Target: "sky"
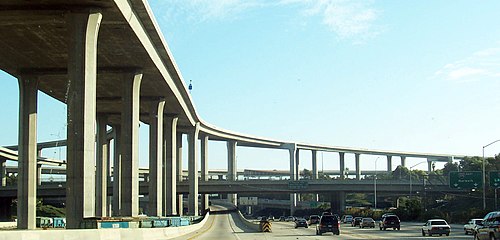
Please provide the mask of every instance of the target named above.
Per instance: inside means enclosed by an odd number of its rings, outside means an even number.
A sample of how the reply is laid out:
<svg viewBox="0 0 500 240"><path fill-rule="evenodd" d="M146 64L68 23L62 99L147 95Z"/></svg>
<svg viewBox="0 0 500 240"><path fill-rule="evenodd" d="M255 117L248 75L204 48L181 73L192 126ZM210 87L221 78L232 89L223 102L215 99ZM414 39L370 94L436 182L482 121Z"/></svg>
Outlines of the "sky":
<svg viewBox="0 0 500 240"><path fill-rule="evenodd" d="M191 95L198 113L205 122L231 131L285 141L371 149L481 156L483 146L500 138L500 27L500 1L423 1L269 0L150 0L149 3L187 86L192 81L193 88ZM18 109L18 87L15 79L2 72L0 76L0 97L5 115L0 120L3 129L0 138L0 145L12 145L17 143ZM65 137L65 106L40 93L38 141L46 141ZM237 147L238 169L289 169L287 151ZM224 143L211 141L209 147L209 169L227 169L226 147ZM320 169L338 169L338 153L319 153ZM148 125L141 124L140 166L147 166ZM362 156L362 169L382 168L386 166L377 156ZM301 168L311 168L310 151L301 151ZM500 153L500 142L485 148L488 157ZM57 158L62 150L51 149L43 152L46 157ZM354 156L346 155L346 166L354 170ZM407 159L408 166L419 164L424 159ZM393 169L399 164L399 158L394 158ZM415 167L425 169L425 163Z"/></svg>

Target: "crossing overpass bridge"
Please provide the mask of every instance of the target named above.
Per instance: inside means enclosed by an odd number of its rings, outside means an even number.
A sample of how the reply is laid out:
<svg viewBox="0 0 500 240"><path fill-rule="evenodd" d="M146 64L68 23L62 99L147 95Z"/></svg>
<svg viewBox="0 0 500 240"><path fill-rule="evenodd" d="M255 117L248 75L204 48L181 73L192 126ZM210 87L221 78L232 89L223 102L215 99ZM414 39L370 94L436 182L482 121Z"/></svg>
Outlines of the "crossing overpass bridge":
<svg viewBox="0 0 500 240"><path fill-rule="evenodd" d="M299 177L299 151L310 151L312 155L313 177L317 178L317 151L338 152L340 160L340 169L344 169L344 155L351 154L355 155L356 178L360 178L362 156L371 155L386 156L390 172L392 157L400 157L403 166L407 157L427 158L430 167L433 161L447 161L464 156L332 146L283 141L233 132L216 127L205 122L197 112L184 80L147 2L143 0L39 0L28 1L6 0L0 2L0 48L0 69L17 78L20 88L18 157L3 151L1 165L5 166L5 159L17 158L19 167L17 200L18 204L18 229L35 229L37 185L37 165L41 161L36 139L38 99L37 92L41 91L67 105L66 178L66 200L68 228L78 228L85 217L106 216L109 178L113 178L113 210L121 216L137 216L139 212L138 126L140 121L150 126L149 194L151 214L156 216L175 215L182 206L176 183L181 180L182 164L182 135L188 135L188 143L188 208L191 215L198 215L198 197L201 183L195 180L207 181L208 172L208 141L227 141L228 161L227 180L236 181L236 146L277 149L289 151L289 178L296 181ZM115 159L109 159L110 143L107 132L108 125L113 129L113 147ZM291 210L296 206L296 194L291 194ZM201 198L203 209L207 206L207 195ZM112 177L108 167L111 161L115 170ZM230 199L235 203L237 195L231 194ZM201 163L201 173L197 172Z"/></svg>

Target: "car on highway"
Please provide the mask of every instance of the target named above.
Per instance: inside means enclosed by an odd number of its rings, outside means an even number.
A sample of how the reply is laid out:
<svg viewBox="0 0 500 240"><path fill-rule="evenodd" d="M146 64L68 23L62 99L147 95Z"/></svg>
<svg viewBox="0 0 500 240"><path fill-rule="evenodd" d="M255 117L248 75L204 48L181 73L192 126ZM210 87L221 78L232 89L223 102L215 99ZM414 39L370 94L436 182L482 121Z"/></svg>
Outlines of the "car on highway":
<svg viewBox="0 0 500 240"><path fill-rule="evenodd" d="M288 216L285 221L288 222L290 222L295 221L295 217L291 216Z"/></svg>
<svg viewBox="0 0 500 240"><path fill-rule="evenodd" d="M373 218L369 217L365 218L362 218L361 223L360 221L359 227L362 228L368 227L371 228L375 228L375 222Z"/></svg>
<svg viewBox="0 0 500 240"><path fill-rule="evenodd" d="M486 216L482 219L481 223L477 224L474 235L474 239L478 240L489 239L500 239L500 211L494 211L496 212L491 212L485 215Z"/></svg>
<svg viewBox="0 0 500 240"><path fill-rule="evenodd" d="M280 216L279 219L279 221L285 221L286 219L286 217L284 216Z"/></svg>
<svg viewBox="0 0 500 240"><path fill-rule="evenodd" d="M340 235L340 223L339 218L333 215L322 215L320 219L318 224L316 226L316 235L321 235L326 232L331 232L335 235Z"/></svg>
<svg viewBox="0 0 500 240"><path fill-rule="evenodd" d="M269 221L275 221L275 217L272 215L271 214L268 218Z"/></svg>
<svg viewBox="0 0 500 240"><path fill-rule="evenodd" d="M342 222L345 223L351 223L353 219L353 216L351 215L346 215L342 216Z"/></svg>
<svg viewBox="0 0 500 240"><path fill-rule="evenodd" d="M319 222L320 216L318 215L311 215L309 218L309 225L316 224Z"/></svg>
<svg viewBox="0 0 500 240"><path fill-rule="evenodd" d="M470 234L468 233L474 234L475 232L476 226L481 223L483 219L479 218L474 218L476 219L471 219L464 225L464 229L465 235Z"/></svg>
<svg viewBox="0 0 500 240"><path fill-rule="evenodd" d="M429 235L430 236L437 234L439 234L440 237L444 234L448 237L451 231L451 228L446 221L447 220L441 219L430 219L423 225L421 231L423 236Z"/></svg>
<svg viewBox="0 0 500 240"><path fill-rule="evenodd" d="M308 228L308 224L306 220L307 219L301 218L297 218L294 222L294 226L295 228L302 227Z"/></svg>
<svg viewBox="0 0 500 240"><path fill-rule="evenodd" d="M380 230L384 230L392 228L394 230L400 230L400 220L398 216L397 215L389 214L384 214L379 222L379 228Z"/></svg>
<svg viewBox="0 0 500 240"><path fill-rule="evenodd" d="M354 217L351 223L351 226L354 227L359 226L360 223L362 219L362 217Z"/></svg>

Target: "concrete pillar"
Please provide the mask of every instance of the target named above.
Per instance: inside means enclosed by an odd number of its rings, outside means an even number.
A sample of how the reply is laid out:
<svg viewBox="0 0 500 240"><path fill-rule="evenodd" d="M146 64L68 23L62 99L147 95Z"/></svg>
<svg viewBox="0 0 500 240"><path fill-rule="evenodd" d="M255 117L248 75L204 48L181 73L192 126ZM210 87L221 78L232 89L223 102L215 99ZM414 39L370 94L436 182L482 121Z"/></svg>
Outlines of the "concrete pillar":
<svg viewBox="0 0 500 240"><path fill-rule="evenodd" d="M109 147L107 137L107 117L100 113L97 117L97 135L96 176L96 217L103 217L107 216L107 188L109 157Z"/></svg>
<svg viewBox="0 0 500 240"><path fill-rule="evenodd" d="M201 139L201 181L208 181L208 143L209 139L208 135L204 135ZM202 212L204 215L206 211L209 207L209 203L208 194L202 194L201 197L201 204Z"/></svg>
<svg viewBox="0 0 500 240"><path fill-rule="evenodd" d="M183 148L182 133L178 133L177 136L177 144L176 149L177 149L176 153L177 157L177 167L176 171L177 175L177 181L179 182L183 181ZM179 216L182 216L184 212L183 209L184 209L183 202L183 194L178 194L177 201L177 212Z"/></svg>
<svg viewBox="0 0 500 240"><path fill-rule="evenodd" d="M228 164L228 170L227 181L236 181L237 179L237 167L236 154L236 150L237 142L235 141L229 141L227 142ZM230 203L237 205L237 194L228 194L227 197Z"/></svg>
<svg viewBox="0 0 500 240"><path fill-rule="evenodd" d="M339 152L340 168L340 178L341 180L345 179L345 153L343 152Z"/></svg>
<svg viewBox="0 0 500 240"><path fill-rule="evenodd" d="M433 161L429 159L427 159L428 171L428 173L431 173L433 169L432 170Z"/></svg>
<svg viewBox="0 0 500 240"><path fill-rule="evenodd" d="M312 152L312 178L313 180L317 180L318 179L318 175L317 160L317 151L315 150L310 151Z"/></svg>
<svg viewBox="0 0 500 240"><path fill-rule="evenodd" d="M93 217L95 213L95 139L96 101L97 43L99 27L102 17L101 13L95 12L76 12L68 14L68 27L70 35L68 54L68 75L69 91L67 104L68 108L67 145L67 180L66 209L72 209L66 213L67 221L67 229L80 228L81 221L86 217Z"/></svg>
<svg viewBox="0 0 500 240"><path fill-rule="evenodd" d="M406 157L404 156L399 157L401 158L401 166L406 167Z"/></svg>
<svg viewBox="0 0 500 240"><path fill-rule="evenodd" d="M139 104L140 90L140 86L142 78L142 73L138 72L131 74L124 74L123 85L121 125L122 136L121 143L121 152L122 158L121 175L122 179L121 188L121 210L120 215L123 216L136 217L139 213L139 176L138 172L139 164L138 165L139 150L138 146L139 142L139 119L140 109Z"/></svg>
<svg viewBox="0 0 500 240"><path fill-rule="evenodd" d="M37 185L40 186L42 181L41 182L42 178L41 180L42 176L41 177L42 173L42 164L38 164L37 162L37 172L36 176L37 180Z"/></svg>
<svg viewBox="0 0 500 240"><path fill-rule="evenodd" d="M199 216L198 209L198 151L198 147L199 123L196 123L195 127L191 129L188 135L188 145L189 143L188 152L188 165L189 185L188 208L188 214L191 216Z"/></svg>
<svg viewBox="0 0 500 240"><path fill-rule="evenodd" d="M5 158L0 157L0 186L6 186L7 180L6 182L7 177L6 164L7 159Z"/></svg>
<svg viewBox="0 0 500 240"><path fill-rule="evenodd" d="M355 156L355 160L356 176L356 180L360 180L361 173L360 164L360 154L356 153Z"/></svg>
<svg viewBox="0 0 500 240"><path fill-rule="evenodd" d="M295 181L297 180L296 175L296 171L295 169L297 165L296 164L296 146L295 144L291 144L293 145L289 147L290 167L290 181ZM294 216L293 215L295 212L297 204L297 194L293 193L292 193L290 195L290 215Z"/></svg>
<svg viewBox="0 0 500 240"><path fill-rule="evenodd" d="M388 155L387 156L387 170L388 172L392 172L392 156Z"/></svg>
<svg viewBox="0 0 500 240"><path fill-rule="evenodd" d="M111 164L110 153L111 139L109 138L106 143L107 148L106 149L107 163L106 167L107 171L106 176L106 189L108 190L111 186L112 188L111 175ZM112 216L112 198L113 194L111 192L111 197L108 193L108 191L107 190L106 193L106 206L107 204L106 211L106 216Z"/></svg>
<svg viewBox="0 0 500 240"><path fill-rule="evenodd" d="M339 214L340 215L345 209L345 192L343 191L338 191L331 194L331 212L335 214Z"/></svg>
<svg viewBox="0 0 500 240"><path fill-rule="evenodd" d="M19 105L19 114L18 165L17 198L18 202L17 207L17 217L18 215L17 226L18 229L35 229L36 209L36 204L37 150L37 101L38 103L37 95L38 79L33 76L21 76L19 79L20 98Z"/></svg>
<svg viewBox="0 0 500 240"><path fill-rule="evenodd" d="M159 100L151 103L149 118L150 122L149 160L149 171L150 175L149 188L149 197L148 216L162 216L163 214L163 148L163 143L164 139L163 134L164 133L163 128L164 121L163 120L163 115L165 100Z"/></svg>
<svg viewBox="0 0 500 240"><path fill-rule="evenodd" d="M295 177L296 175L295 179L298 180L300 179L300 160L299 149L296 149L295 154L296 154L295 159L295 165L296 163L295 170Z"/></svg>
<svg viewBox="0 0 500 240"><path fill-rule="evenodd" d="M179 174L182 174L176 171L179 171L178 154L180 154L181 160L182 158L182 134L179 140L178 138L177 131L177 127L178 117L166 117L165 120L164 138L165 140L164 144L165 154L164 164L165 170L164 193L165 215L177 215L178 212L177 207L177 200L178 200L176 187L177 185L177 181L180 181ZM180 165L182 169L182 160L181 161ZM179 145L181 150L177 150Z"/></svg>
<svg viewBox="0 0 500 240"><path fill-rule="evenodd" d="M114 149L113 172L113 188L112 211L112 216L120 216L121 206L121 185L122 181L121 174L122 163L121 158L121 125L113 125L113 131L115 135L114 140Z"/></svg>

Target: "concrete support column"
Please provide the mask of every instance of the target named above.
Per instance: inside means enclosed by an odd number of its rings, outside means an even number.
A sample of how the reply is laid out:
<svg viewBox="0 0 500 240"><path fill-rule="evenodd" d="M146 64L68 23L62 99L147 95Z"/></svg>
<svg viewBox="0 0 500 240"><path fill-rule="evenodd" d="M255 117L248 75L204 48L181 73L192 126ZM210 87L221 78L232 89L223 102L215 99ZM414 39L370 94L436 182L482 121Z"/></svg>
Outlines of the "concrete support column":
<svg viewBox="0 0 500 240"><path fill-rule="evenodd" d="M343 152L339 152L340 168L340 178L341 180L345 179L345 153Z"/></svg>
<svg viewBox="0 0 500 240"><path fill-rule="evenodd" d="M40 186L41 184L42 168L42 164L37 164L37 172L36 176L37 180L37 185ZM39 154L38 156L40 156Z"/></svg>
<svg viewBox="0 0 500 240"><path fill-rule="evenodd" d="M204 135L201 139L201 181L208 181L208 143L209 139L208 135ZM209 207L209 203L208 194L202 194L201 197L201 203L202 213L205 214L205 213Z"/></svg>
<svg viewBox="0 0 500 240"><path fill-rule="evenodd" d="M296 162L296 146L295 144L291 144L291 145L288 150L289 150L290 164L290 181L295 181L297 180L295 172L297 171L295 169L297 165ZM292 215L293 216L295 212L297 204L297 194L293 193L291 193L290 196L290 215Z"/></svg>
<svg viewBox="0 0 500 240"><path fill-rule="evenodd" d="M7 180L6 182L7 177L6 164L7 159L5 158L0 157L0 186L6 186Z"/></svg>
<svg viewBox="0 0 500 240"><path fill-rule="evenodd" d="M361 173L360 164L360 154L356 153L355 156L355 160L356 176L356 180L360 180Z"/></svg>
<svg viewBox="0 0 500 240"><path fill-rule="evenodd" d="M68 75L69 91L67 104L68 108L67 131L67 186L66 209L72 209L66 213L68 229L79 228L84 217L93 217L95 213L95 143L96 97L97 55L97 38L102 17L101 13L95 12L68 13L68 25L70 36L68 55Z"/></svg>
<svg viewBox="0 0 500 240"><path fill-rule="evenodd" d="M148 216L162 216L163 214L163 175L163 143L164 139L163 134L164 133L163 128L164 121L163 120L163 115L165 100L159 100L151 103L149 116L150 122L149 160L149 197Z"/></svg>
<svg viewBox="0 0 500 240"><path fill-rule="evenodd" d="M235 141L229 141L227 142L228 164L228 170L227 181L236 181L237 179L237 167L236 154L236 150L237 142ZM227 197L229 202L235 205L237 205L237 194L228 194Z"/></svg>
<svg viewBox="0 0 500 240"><path fill-rule="evenodd" d="M196 126L190 130L188 137L188 145L189 143L188 152L188 163L189 185L188 208L188 214L191 216L199 216L198 209L198 151L198 147L199 123L196 123Z"/></svg>
<svg viewBox="0 0 500 240"><path fill-rule="evenodd" d="M120 216L121 206L121 185L122 181L121 174L122 163L121 158L121 125L113 125L113 131L115 135L114 138L114 149L113 172L113 188L112 211L112 216Z"/></svg>
<svg viewBox="0 0 500 240"><path fill-rule="evenodd" d="M345 192L343 191L338 191L331 194L331 212L335 214L339 214L340 215L345 209Z"/></svg>
<svg viewBox="0 0 500 240"><path fill-rule="evenodd" d="M179 169L178 156L182 159L182 134L179 140L177 133L177 127L178 117L166 117L165 120L164 137L165 143L164 141L165 157L163 164L165 169L164 193L165 215L178 215L177 204L178 200L177 193L177 181L183 180L178 176L182 173L178 173ZM182 160L180 160L180 166L182 169ZM179 145L181 150L177 150ZM181 198L181 206L182 204L182 196ZM182 211L178 212L182 214Z"/></svg>
<svg viewBox="0 0 500 240"><path fill-rule="evenodd" d="M312 150L312 179L316 180L318 179L318 175L317 160L317 152L316 150Z"/></svg>
<svg viewBox="0 0 500 240"><path fill-rule="evenodd" d="M401 166L406 167L406 157L404 156L399 157L401 158Z"/></svg>
<svg viewBox="0 0 500 240"><path fill-rule="evenodd" d="M107 137L107 117L100 113L97 117L97 143L96 176L96 217L103 217L107 216L107 188L109 157L109 147Z"/></svg>
<svg viewBox="0 0 500 240"><path fill-rule="evenodd" d="M177 181L179 182L183 181L183 144L182 133L178 133L177 136L177 144L176 148L177 160L177 167L176 171L177 175ZM183 202L183 194L179 194L178 196L177 203L177 212L179 216L182 216L184 212L183 209L184 209Z"/></svg>
<svg viewBox="0 0 500 240"><path fill-rule="evenodd" d="M18 202L17 207L17 229L35 229L36 209L36 204L37 150L37 95L38 79L33 76L21 76L19 79L20 98L19 105L19 118L18 161L18 167L17 198Z"/></svg>
<svg viewBox="0 0 500 240"><path fill-rule="evenodd" d="M121 216L136 217L139 213L139 185L138 162L139 150L138 146L139 142L139 119L140 109L139 104L140 90L140 86L142 78L142 73L138 72L131 74L125 74L123 81L123 85L121 127L122 134L121 145L122 160L121 173L122 180L121 187Z"/></svg>
<svg viewBox="0 0 500 240"><path fill-rule="evenodd" d="M392 156L388 155L387 156L387 170L388 172L392 172Z"/></svg>
<svg viewBox="0 0 500 240"><path fill-rule="evenodd" d="M428 171L428 173L431 173L433 169L432 170L433 162L433 161L429 159L427 159Z"/></svg>
<svg viewBox="0 0 500 240"><path fill-rule="evenodd" d="M296 175L295 179L298 180L300 179L300 160L299 149L296 149L295 155L296 153L295 160L296 165L295 168L295 177Z"/></svg>

